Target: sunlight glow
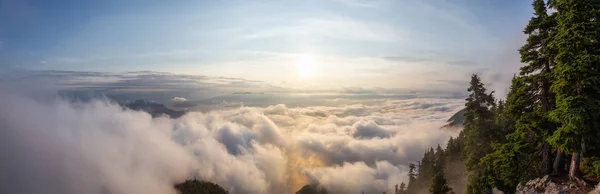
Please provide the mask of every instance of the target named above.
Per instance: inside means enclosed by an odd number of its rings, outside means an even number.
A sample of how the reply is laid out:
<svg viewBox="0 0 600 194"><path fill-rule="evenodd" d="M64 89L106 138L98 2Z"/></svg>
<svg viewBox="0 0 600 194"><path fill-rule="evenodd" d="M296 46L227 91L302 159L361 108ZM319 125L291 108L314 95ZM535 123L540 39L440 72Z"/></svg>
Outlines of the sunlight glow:
<svg viewBox="0 0 600 194"><path fill-rule="evenodd" d="M298 74L302 77L310 77L314 76L316 67L317 66L317 62L315 58L312 54L304 54L299 57L297 62Z"/></svg>

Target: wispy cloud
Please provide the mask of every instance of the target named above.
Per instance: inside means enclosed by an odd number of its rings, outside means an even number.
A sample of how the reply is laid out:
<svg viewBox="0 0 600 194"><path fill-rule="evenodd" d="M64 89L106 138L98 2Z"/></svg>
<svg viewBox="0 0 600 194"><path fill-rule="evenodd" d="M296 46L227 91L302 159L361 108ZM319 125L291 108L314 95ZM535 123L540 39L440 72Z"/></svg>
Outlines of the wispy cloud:
<svg viewBox="0 0 600 194"><path fill-rule="evenodd" d="M205 54L210 52L206 49L181 49L177 50L164 51L156 52L151 52L135 54L132 54L132 56L137 57L184 57L197 56L201 54Z"/></svg>
<svg viewBox="0 0 600 194"><path fill-rule="evenodd" d="M465 66L478 66L479 64L478 62L471 60L459 60L455 61L450 61L446 63L450 65Z"/></svg>
<svg viewBox="0 0 600 194"><path fill-rule="evenodd" d="M405 34L402 30L384 23L374 22L367 22L354 19L344 18L326 19L322 18L314 19L303 19L291 24L284 24L283 26L261 29L255 29L243 36L249 39L254 39L267 38L281 36L287 37L326 38L360 41L400 41L406 39L401 35Z"/></svg>
<svg viewBox="0 0 600 194"><path fill-rule="evenodd" d="M434 60L432 58L413 56L385 56L381 58L383 58L387 60L393 61L408 62L424 62L430 61Z"/></svg>
<svg viewBox="0 0 600 194"><path fill-rule="evenodd" d="M359 7L369 7L367 8L377 7L381 2L381 0L333 0L335 1L343 4L348 6Z"/></svg>
<svg viewBox="0 0 600 194"><path fill-rule="evenodd" d="M81 63L86 61L86 59L78 57L72 57L61 56L57 57L52 57L47 60L48 61L55 63L64 64L68 64Z"/></svg>

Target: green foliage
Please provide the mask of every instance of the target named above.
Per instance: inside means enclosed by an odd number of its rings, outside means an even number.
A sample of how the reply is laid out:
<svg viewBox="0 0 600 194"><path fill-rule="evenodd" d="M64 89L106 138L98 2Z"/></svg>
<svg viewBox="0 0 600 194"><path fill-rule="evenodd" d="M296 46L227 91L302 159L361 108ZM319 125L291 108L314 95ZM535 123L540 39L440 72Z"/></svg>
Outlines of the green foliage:
<svg viewBox="0 0 600 194"><path fill-rule="evenodd" d="M590 0L556 0L551 4L557 11L557 33L550 46L557 51L555 58L556 66L554 72L554 83L551 88L556 95L556 109L552 111L551 118L562 125L547 139L551 143L568 152L580 152L584 141L592 145L597 141L599 135L598 130L600 123L600 67L600 49L598 39L600 35L600 25L599 19L600 1Z"/></svg>
<svg viewBox="0 0 600 194"><path fill-rule="evenodd" d="M446 161L445 152L441 147L439 144L436 149L433 158L434 156L434 161L432 167L431 167L434 175L432 177L430 181L430 190L429 188L430 193L437 194L445 194L451 191L451 189L448 185L448 183L445 177L444 169Z"/></svg>
<svg viewBox="0 0 600 194"><path fill-rule="evenodd" d="M485 167L488 184L501 190L506 191L514 190L518 183L535 178L540 174L539 169L541 159L539 155L533 154L540 148L531 142L532 133L529 133L519 130L507 136L507 143L494 145L494 152L485 156L481 161L480 165Z"/></svg>
<svg viewBox="0 0 600 194"><path fill-rule="evenodd" d="M478 194L485 193L490 190L492 186L490 185L485 173L481 170L477 171L473 171L469 174L467 188L467 193L470 194Z"/></svg>
<svg viewBox="0 0 600 194"><path fill-rule="evenodd" d="M458 137L450 139L445 150L438 148L427 151L420 163L416 180L422 186L424 180L430 179L431 192L443 191L444 175L431 170L445 166L439 158L443 157L446 163L453 161L465 161L468 172L467 193L484 193L495 187L505 191L514 191L516 184L550 173L552 160L551 145L567 152L582 153L585 157L582 164L583 172L590 176L600 176L600 112L600 16L600 0L552 0L546 4L544 0L533 0L534 15L523 32L528 36L527 41L519 50L524 65L513 79L511 88L506 100L496 102L492 93L488 93L477 74L472 76L464 111L464 127ZM547 7L555 8L556 12L549 13Z"/></svg>
<svg viewBox="0 0 600 194"><path fill-rule="evenodd" d="M465 117L465 123L463 131L466 136L466 140L464 148L466 156L466 169L470 172L467 189L467 193L481 193L489 190L484 171L485 167L479 164L482 158L493 151L491 144L497 143L502 141L503 131L497 124L496 119L497 107L493 96L493 92L488 94L478 75L472 75L469 90L469 96L466 100Z"/></svg>
<svg viewBox="0 0 600 194"><path fill-rule="evenodd" d="M467 90L470 92L469 96L466 100L464 132L466 135L465 154L466 152L466 166L469 171L476 170L480 159L492 150L490 143L493 143L498 135L498 130L494 123L494 114L489 108L495 106L495 100L493 96L493 92L488 94L478 75L474 74L471 78L470 86Z"/></svg>
<svg viewBox="0 0 600 194"><path fill-rule="evenodd" d="M446 194L451 191L444 176L443 170L441 171L440 171L432 178L430 187L429 191L433 194Z"/></svg>
<svg viewBox="0 0 600 194"><path fill-rule="evenodd" d="M445 167L448 162L452 161L453 158L460 160L460 156L462 152L461 144L456 139L450 138L448 146L445 150L439 144L435 149L431 148L425 152L423 158L419 161L418 166L414 164L409 164L409 183L404 193L410 193L408 194L416 193L419 188L425 188L429 187L431 192L438 193L449 193L451 190L445 177Z"/></svg>
<svg viewBox="0 0 600 194"><path fill-rule="evenodd" d="M550 146L544 147L545 157L541 157L538 151L542 149L542 145L547 145L544 140L556 130L557 126L549 117L548 112L555 109L555 95L550 89L553 84L554 75L553 70L554 66L553 59L556 54L557 50L549 46L557 33L556 28L556 14L549 15L544 0L533 0L534 15L523 32L528 35L527 42L519 49L521 60L525 64L520 70L519 75L513 78L511 87L505 105L501 101L496 111L496 125L505 133L498 137L491 153L482 158L479 164L483 169L471 175L469 187L472 190L483 191L492 187L496 187L502 190L509 191L514 190L518 183L534 178L543 174L551 173L551 168Z"/></svg>
<svg viewBox="0 0 600 194"><path fill-rule="evenodd" d="M600 157L589 157L591 158L587 158L583 159L582 166L582 171L583 171L585 175L589 176L600 177Z"/></svg>
<svg viewBox="0 0 600 194"><path fill-rule="evenodd" d="M183 183L182 183L175 185L175 188L182 194L227 194L230 192L228 192L220 186L217 184L205 181L192 180L188 180Z"/></svg>
<svg viewBox="0 0 600 194"><path fill-rule="evenodd" d="M515 130L507 135L504 143L494 145L494 151L483 158L480 165L484 167L487 172L487 184L498 188L505 191L514 190L518 183L534 178L541 175L540 168L542 161L541 157L536 153L541 147L546 129L551 128L551 126L547 126L549 122L544 117L539 105L537 107L533 97L535 94L531 84L527 84L526 80L516 77L512 80L512 86L507 98L506 107L503 114L506 117L507 123L504 127L510 130Z"/></svg>

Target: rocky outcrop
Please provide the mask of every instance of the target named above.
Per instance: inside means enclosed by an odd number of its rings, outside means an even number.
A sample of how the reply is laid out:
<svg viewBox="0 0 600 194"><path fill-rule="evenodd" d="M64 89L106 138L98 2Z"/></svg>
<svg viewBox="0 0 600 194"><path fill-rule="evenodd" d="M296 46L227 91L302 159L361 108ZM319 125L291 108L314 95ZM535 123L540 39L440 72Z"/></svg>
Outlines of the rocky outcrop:
<svg viewBox="0 0 600 194"><path fill-rule="evenodd" d="M545 177L535 179L528 181L525 185L519 184L516 189L516 194L589 194L600 194L600 187L592 188L588 184L584 183L579 184L571 181L558 179L560 181L554 181L552 177L548 176L543 176Z"/></svg>
<svg viewBox="0 0 600 194"><path fill-rule="evenodd" d="M543 193L546 194L561 194L565 193L568 188L564 188L559 186L559 185L552 181L551 177L547 175L543 177L531 180L524 185L520 184L517 187L516 194L539 194Z"/></svg>
<svg viewBox="0 0 600 194"><path fill-rule="evenodd" d="M493 188L492 190L492 194L504 194L506 193L496 188Z"/></svg>
<svg viewBox="0 0 600 194"><path fill-rule="evenodd" d="M589 193L590 194L600 194L600 184L598 184L594 190Z"/></svg>

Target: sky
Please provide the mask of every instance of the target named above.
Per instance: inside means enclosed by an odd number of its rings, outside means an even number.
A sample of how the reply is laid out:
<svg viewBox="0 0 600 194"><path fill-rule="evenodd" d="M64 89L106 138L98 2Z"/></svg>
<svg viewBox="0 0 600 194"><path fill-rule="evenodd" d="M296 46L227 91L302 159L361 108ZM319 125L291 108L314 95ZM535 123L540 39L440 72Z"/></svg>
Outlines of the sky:
<svg viewBox="0 0 600 194"><path fill-rule="evenodd" d="M198 75L221 76L263 81L287 87L302 88L378 87L387 88L442 88L455 87L457 82L465 84L470 73L490 73L489 79L493 81L499 72L510 69L499 76L510 78L519 62L516 50L522 43L522 29L531 15L530 1L516 0L326 0L280 1L257 0L245 1L112 1L85 1L1 0L0 5L0 68L7 69L83 71L104 72L154 71Z"/></svg>
<svg viewBox="0 0 600 194"><path fill-rule="evenodd" d="M517 0L220 0L209 1L117 0L94 1L59 0L0 0L0 152L0 170L0 193L99 193L176 193L172 184L193 178L215 182L234 194L292 193L308 184L318 184L334 194L391 192L396 184L407 183L409 165L420 160L427 149L438 146L444 147L450 137L456 137L462 128L443 128L454 114L463 109L470 76L474 73L480 74L486 87L500 98L505 97L511 79L521 65L518 50L525 40L522 30L532 14L531 1ZM126 109L121 106L139 98L187 112L179 118L153 117L145 112ZM448 177L449 185L459 193L467 187L462 177Z"/></svg>

